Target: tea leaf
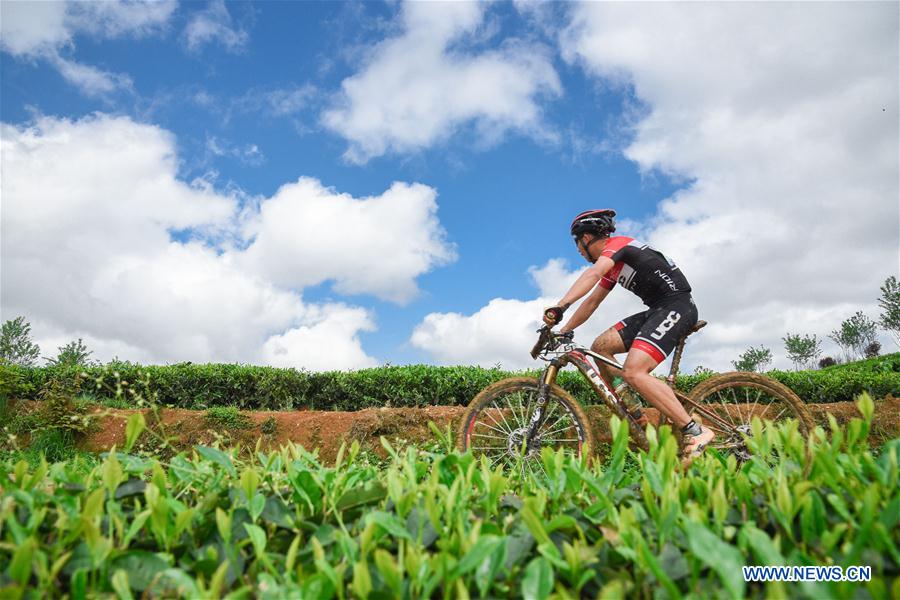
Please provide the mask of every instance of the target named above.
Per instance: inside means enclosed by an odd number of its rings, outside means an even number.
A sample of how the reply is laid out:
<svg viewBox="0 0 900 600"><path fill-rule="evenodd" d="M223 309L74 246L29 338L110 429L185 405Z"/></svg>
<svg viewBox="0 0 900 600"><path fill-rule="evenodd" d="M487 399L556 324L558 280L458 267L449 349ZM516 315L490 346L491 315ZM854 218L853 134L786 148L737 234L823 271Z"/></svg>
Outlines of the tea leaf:
<svg viewBox="0 0 900 600"><path fill-rule="evenodd" d="M233 477L236 477L236 471L230 457L220 450L205 446L196 446L195 449L201 456L225 469L227 473Z"/></svg>
<svg viewBox="0 0 900 600"><path fill-rule="evenodd" d="M543 600L547 598L552 590L554 581L554 576L553 569L549 562L544 557L539 557L532 560L526 568L524 577L521 585L522 595L525 600Z"/></svg>
<svg viewBox="0 0 900 600"><path fill-rule="evenodd" d="M737 549L723 541L700 523L686 522L684 527L690 551L707 566L717 573L724 586L733 597L743 597L745 584L742 574L741 568L744 564L741 554Z"/></svg>
<svg viewBox="0 0 900 600"><path fill-rule="evenodd" d="M131 452L135 443L141 434L146 429L146 424L144 416L141 412L134 412L129 416L126 426L126 440L124 448L125 452Z"/></svg>

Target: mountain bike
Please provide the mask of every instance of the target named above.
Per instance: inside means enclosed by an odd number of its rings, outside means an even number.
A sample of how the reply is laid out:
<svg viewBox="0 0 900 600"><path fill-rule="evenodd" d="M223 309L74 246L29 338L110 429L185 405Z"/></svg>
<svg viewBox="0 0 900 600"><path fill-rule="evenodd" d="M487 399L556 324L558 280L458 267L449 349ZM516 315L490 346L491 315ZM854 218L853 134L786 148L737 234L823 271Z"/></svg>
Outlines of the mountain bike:
<svg viewBox="0 0 900 600"><path fill-rule="evenodd" d="M460 424L457 441L460 450L487 456L492 467L502 463L511 465L523 458L527 460L538 458L542 447L560 448L580 456L587 446L595 448L595 437L581 403L555 383L559 372L566 365L574 365L608 409L629 425L629 431L633 444L645 451L648 447L646 434L633 415L633 407L641 398L625 384L612 388L602 377L597 366L598 361L620 370L624 367L614 360L574 343L571 333L554 333L549 327L542 327L531 355L548 363L537 378L517 377L501 380L485 388L469 404ZM675 389L675 380L687 337L704 327L706 321L700 321L677 344L666 381L691 417L717 433L709 447L737 456L739 461L749 460L751 453L746 439L752 435L751 422L753 417L760 417L764 428L787 419L796 419L800 433L805 436L813 429L813 421L803 401L791 390L779 382L758 373L732 372L713 376L696 386L689 396Z"/></svg>

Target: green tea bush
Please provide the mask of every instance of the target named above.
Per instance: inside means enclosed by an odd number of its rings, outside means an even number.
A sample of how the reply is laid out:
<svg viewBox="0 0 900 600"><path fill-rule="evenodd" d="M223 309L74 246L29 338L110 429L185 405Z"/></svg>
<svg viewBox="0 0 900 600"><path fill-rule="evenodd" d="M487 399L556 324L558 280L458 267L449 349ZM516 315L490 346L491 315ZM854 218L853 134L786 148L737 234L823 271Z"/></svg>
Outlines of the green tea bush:
<svg viewBox="0 0 900 600"><path fill-rule="evenodd" d="M0 460L0 597L148 597L365 598L555 597L722 598L890 598L898 592L900 509L900 440L894 438L875 456L866 442L874 404L865 396L858 403L863 418L801 438L794 422L764 430L756 420L750 443L756 457L744 464L712 454L699 458L685 473L677 468L677 443L667 427L651 434L649 452L633 453L628 447L627 425L612 419L613 440L606 463L546 452L526 469L492 470L470 454L446 453L443 435L429 451L409 446L401 453L383 441L389 458L381 469L360 454L358 444L341 451L334 467L323 466L315 456L294 445L242 462L219 448L200 446L167 462L121 452L109 454L86 474L82 464ZM746 583L740 570L743 565L871 566L873 579L866 583ZM127 427L128 447L141 434L142 418L133 415Z"/></svg>
<svg viewBox="0 0 900 600"><path fill-rule="evenodd" d="M161 404L178 407L201 409L217 406L231 406L241 410L288 410L300 408L320 410L358 410L369 407L418 407L432 405L465 405L486 386L505 377L519 376L523 373L476 367L392 366L348 372L314 372L231 364L196 365L188 363L165 366L148 366L119 362L92 368L32 368L0 366L0 376L9 381L10 398L34 399L51 379L73 379L81 373L86 375L83 389L99 400L121 402L136 397L155 398ZM814 371L772 371L768 374L788 386L807 402L849 401L864 391L876 397L900 393L900 352L890 355ZM594 404L599 401L579 374L570 369L560 373L559 383L584 404ZM679 375L675 386L687 393L711 374ZM536 370L524 373L536 375Z"/></svg>

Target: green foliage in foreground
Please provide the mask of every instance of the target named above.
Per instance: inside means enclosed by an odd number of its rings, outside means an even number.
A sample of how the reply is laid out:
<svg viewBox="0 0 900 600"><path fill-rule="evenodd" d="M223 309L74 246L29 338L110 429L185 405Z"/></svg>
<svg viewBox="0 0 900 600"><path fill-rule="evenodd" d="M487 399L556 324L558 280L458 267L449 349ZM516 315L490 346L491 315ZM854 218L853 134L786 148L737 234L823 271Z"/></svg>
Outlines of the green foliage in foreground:
<svg viewBox="0 0 900 600"><path fill-rule="evenodd" d="M240 410L287 410L301 408L320 410L358 410L369 407L413 407L433 405L465 405L486 386L501 379L524 373L474 367L443 367L419 365L374 368L351 372L310 372L276 368L228 364L145 366L128 363L112 363L103 367L29 368L0 365L0 393L16 399L37 399L40 392L53 378L71 382L84 372L81 392L100 402L114 402L121 408L122 401L141 396L169 406L204 409L215 406L230 406ZM891 394L900 394L900 352L890 355L816 371L770 371L770 375L787 385L809 402L849 401L865 391L878 398ZM597 400L586 382L572 368L560 373L559 383L584 404L596 404ZM687 392L710 375L681 375L675 383L680 390Z"/></svg>
<svg viewBox="0 0 900 600"><path fill-rule="evenodd" d="M355 445L329 468L297 446L242 462L217 448L199 447L164 464L155 459L114 452L87 474L67 463L32 466L0 460L0 596L32 598L163 595L183 597L335 598L580 597L710 598L727 597L888 598L900 591L900 439L891 440L875 457L865 441L874 405L864 396L858 405L865 419L855 419L842 431L833 420L828 434L820 428L804 441L792 422L763 434L757 420L751 445L758 458L738 467L733 458L701 457L686 474L676 470L676 444L667 427L652 436L650 453L633 454L627 447L627 426L613 419L614 444L604 466L546 451L534 469L500 472L470 456L449 452L449 438L431 451L410 447L400 453L384 443L391 457L380 467L360 455ZM744 583L741 565L871 565L870 583ZM136 415L126 429L130 444L138 437L142 424Z"/></svg>

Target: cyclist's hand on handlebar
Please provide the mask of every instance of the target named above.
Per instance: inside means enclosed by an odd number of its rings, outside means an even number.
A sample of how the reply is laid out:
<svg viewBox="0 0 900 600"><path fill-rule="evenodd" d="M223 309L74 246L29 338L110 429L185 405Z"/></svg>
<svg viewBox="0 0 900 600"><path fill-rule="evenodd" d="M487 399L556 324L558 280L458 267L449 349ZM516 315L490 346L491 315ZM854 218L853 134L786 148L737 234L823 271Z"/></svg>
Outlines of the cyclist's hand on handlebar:
<svg viewBox="0 0 900 600"><path fill-rule="evenodd" d="M551 327L561 322L563 315L565 311L565 307L561 306L555 306L545 309L543 316L543 322Z"/></svg>
<svg viewBox="0 0 900 600"><path fill-rule="evenodd" d="M572 342L574 338L574 333L573 329L568 331L561 331L556 334L557 339L562 342Z"/></svg>
<svg viewBox="0 0 900 600"><path fill-rule="evenodd" d="M565 344L569 344L573 342L574 336L574 331L570 331L560 332L552 335L550 340L547 345L548 349L555 350Z"/></svg>

